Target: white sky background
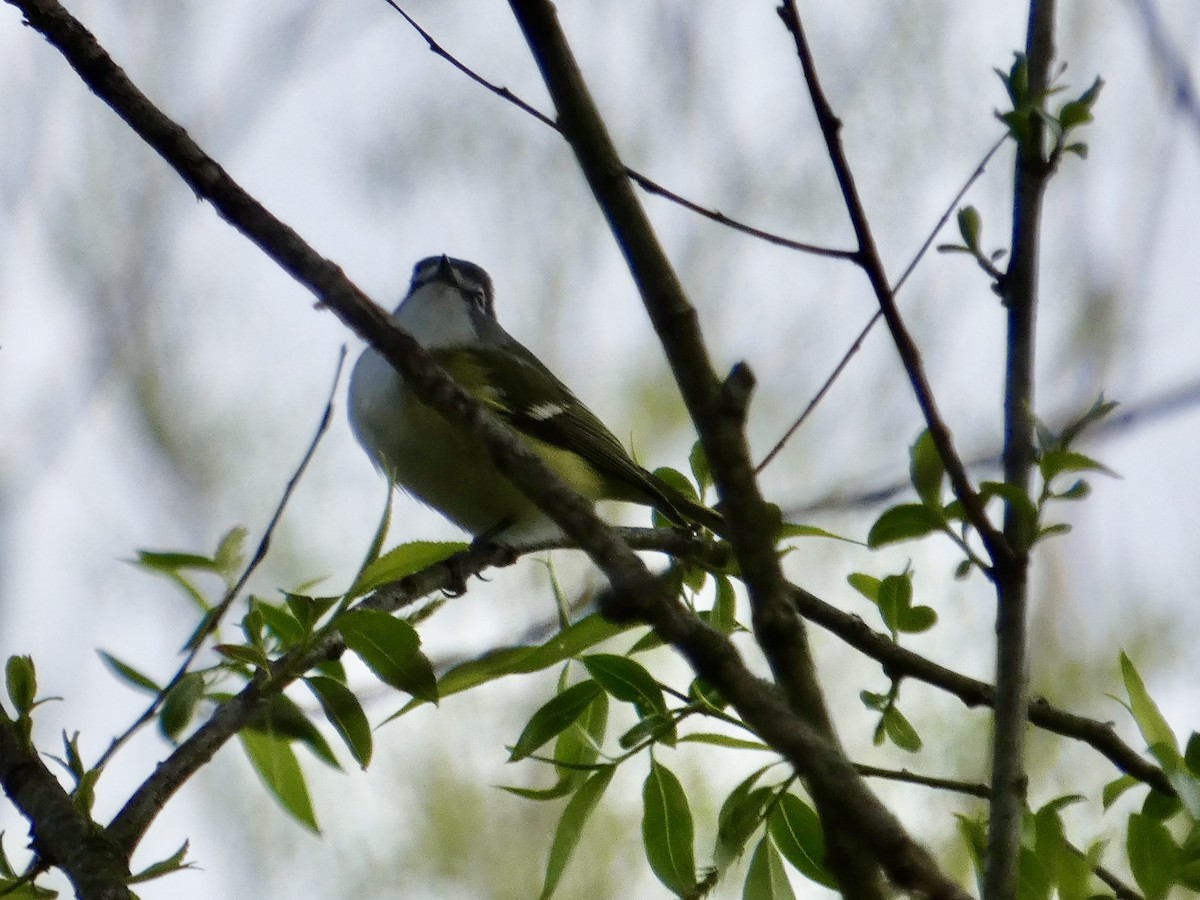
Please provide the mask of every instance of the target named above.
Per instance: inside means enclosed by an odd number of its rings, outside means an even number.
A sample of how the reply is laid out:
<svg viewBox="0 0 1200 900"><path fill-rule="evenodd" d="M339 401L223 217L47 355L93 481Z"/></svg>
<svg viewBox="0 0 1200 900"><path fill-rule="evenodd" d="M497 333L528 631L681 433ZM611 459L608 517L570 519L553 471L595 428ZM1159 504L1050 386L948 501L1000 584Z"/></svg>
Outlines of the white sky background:
<svg viewBox="0 0 1200 900"><path fill-rule="evenodd" d="M122 563L139 547L210 550L227 527L245 523L256 537L311 436L324 399L345 329L183 186L7 6L0 10L0 500L0 654L32 653L43 693L65 698L42 708L36 732L45 747L60 730L78 731L91 759L142 707L144 700L110 677L93 651L102 647L165 679L194 621L172 589ZM381 303L395 305L417 258L444 251L482 263L496 280L500 317L653 465L683 465L690 439L629 275L561 139L440 61L385 4L73 2L69 5L135 81L249 190ZM1037 409L1048 419L1087 406L1099 391L1130 406L1196 379L1200 136L1173 108L1131 4L1091 1L1063 5L1058 43L1076 95L1099 73L1107 83L1085 138L1092 157L1066 160L1046 202ZM847 247L850 236L789 39L770 3L609 4L560 3L564 25L627 163L695 201L802 241ZM1192 407L1087 447L1124 477L1095 480L1089 501L1061 511L1076 531L1046 548L1038 567L1035 689L1129 730L1116 703L1118 648L1138 654L1153 691L1182 738L1195 728L1196 608L1197 411ZM173 801L137 856L141 865L172 852L187 836L203 870L141 887L143 898L344 896L344 867L383 857L425 812L417 785L448 765L477 783L523 783L542 774L502 767L504 750L547 689L545 681L499 685L479 700L455 700L379 731L378 763L367 774L328 775L306 758L325 838L303 834L274 809L232 747ZM1006 101L992 66L1007 68L1025 30L1020 3L803 4L806 26L888 269L895 278L1000 130L991 112ZM761 380L750 431L761 456L816 390L874 309L865 278L849 265L768 247L649 196L644 201L700 314L718 369L746 359ZM920 418L882 328L764 480L775 501L797 508L834 492L855 493L902 477ZM900 297L963 455L990 453L998 440L1004 316L984 277L963 257L929 255ZM382 503L382 484L350 437L339 412L254 585L264 593L322 575L344 585L367 545ZM791 574L805 586L878 624L843 581L850 570L886 575L913 558L921 600L938 607L944 623L912 646L978 677L990 675L990 594L980 578L945 589L951 557L921 545L877 555L809 542L790 558ZM424 629L431 654L473 654L514 638L553 608L542 567L526 561L452 603ZM463 62L549 112L538 74L505 4L424 3L409 10ZM876 668L816 639L846 741L865 760L872 724L856 693L887 684ZM1010 152L1001 152L972 193L989 247L1007 243ZM101 781L99 810L108 816L167 749L147 733ZM983 777L981 747L966 739L962 750L871 757L925 771ZM962 708L910 684L905 707L931 745ZM1200 7L1163 0L1166 29L1185 60L1200 59ZM400 502L392 540L457 537L436 515ZM1064 777L1096 755L1071 749L1032 788L1035 803L1078 785ZM949 815L921 819L925 795L893 791L908 820L934 841L952 831ZM823 511L805 520L862 538L873 513ZM370 896L459 896L451 886L414 879ZM571 587L593 578L570 554L554 561ZM0 812L11 854L25 829L7 805ZM703 754L666 760L681 770L707 771ZM520 817L521 803L499 795L496 815ZM1091 839L1100 814L1090 808L1078 841ZM266 846L279 865L253 864L253 852ZM369 708L376 720L398 705L390 697ZM1085 791L1112 776L1098 765Z"/></svg>

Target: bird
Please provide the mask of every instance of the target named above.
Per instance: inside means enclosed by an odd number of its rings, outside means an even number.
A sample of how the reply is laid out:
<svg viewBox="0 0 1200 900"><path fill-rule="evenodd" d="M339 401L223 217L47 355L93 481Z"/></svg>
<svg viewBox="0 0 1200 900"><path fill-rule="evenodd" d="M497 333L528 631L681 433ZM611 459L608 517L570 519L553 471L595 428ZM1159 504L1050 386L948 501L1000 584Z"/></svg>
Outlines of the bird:
<svg viewBox="0 0 1200 900"><path fill-rule="evenodd" d="M653 507L676 527L720 531L722 517L639 465L601 420L527 348L506 332L496 317L492 279L483 268L469 261L442 255L426 257L415 264L409 290L393 314L393 321L412 335L463 389L508 424L560 476L588 501L617 500ZM378 351L368 345L355 364L348 387L348 417L352 431L374 465L395 485L481 541L511 545L562 536L561 530L493 465L480 441L421 401L406 381Z"/></svg>

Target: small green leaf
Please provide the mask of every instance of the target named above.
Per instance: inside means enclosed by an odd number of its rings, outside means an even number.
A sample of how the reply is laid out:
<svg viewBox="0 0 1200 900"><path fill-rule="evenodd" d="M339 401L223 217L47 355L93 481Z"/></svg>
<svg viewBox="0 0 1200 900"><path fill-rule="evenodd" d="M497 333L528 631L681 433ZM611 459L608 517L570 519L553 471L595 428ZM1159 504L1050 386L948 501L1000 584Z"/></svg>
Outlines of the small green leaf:
<svg viewBox="0 0 1200 900"><path fill-rule="evenodd" d="M265 732L249 729L239 732L238 737L253 767L268 790L292 818L315 833L320 833L303 774L298 761L288 741Z"/></svg>
<svg viewBox="0 0 1200 900"><path fill-rule="evenodd" d="M1128 790L1142 783L1132 775L1123 775L1105 785L1102 791L1102 808L1107 811L1117 799Z"/></svg>
<svg viewBox="0 0 1200 900"><path fill-rule="evenodd" d="M656 713L667 715L668 711L662 691L654 677L640 664L630 658L611 654L593 654L581 658L589 673L607 692L619 700L633 704L641 717Z"/></svg>
<svg viewBox="0 0 1200 900"><path fill-rule="evenodd" d="M25 655L13 655L8 658L6 665L6 682L8 695L18 715L22 717L28 716L34 707L37 690L36 674L32 657Z"/></svg>
<svg viewBox="0 0 1200 900"><path fill-rule="evenodd" d="M587 709L601 692L601 687L596 681L588 680L571 686L548 701L532 715L510 753L509 761L514 762L528 757L551 739L573 725Z"/></svg>
<svg viewBox="0 0 1200 900"><path fill-rule="evenodd" d="M686 796L678 779L669 769L652 759L650 770L643 787L644 816L642 826L643 840L648 860L654 873L665 886L679 897L689 897L695 895L696 875L694 856L694 829L692 817Z"/></svg>
<svg viewBox="0 0 1200 900"><path fill-rule="evenodd" d="M957 221L960 233L967 248L973 252L978 252L980 244L981 224L981 218L977 210L972 206L968 205L959 209L957 215ZM923 437L927 436L928 432L924 433Z"/></svg>
<svg viewBox="0 0 1200 900"><path fill-rule="evenodd" d="M382 586L444 561L456 553L466 550L468 546L461 542L442 542L416 541L399 545L371 562L360 574L347 595L352 598L364 595Z"/></svg>
<svg viewBox="0 0 1200 900"><path fill-rule="evenodd" d="M244 546L248 532L245 527L238 526L229 530L220 540L213 558L213 564L216 571L220 574L227 585L233 586L245 563L245 557Z"/></svg>
<svg viewBox="0 0 1200 900"><path fill-rule="evenodd" d="M883 727L889 739L899 748L911 752L918 752L922 746L922 742L919 735L906 718L896 707L892 706L883 712Z"/></svg>
<svg viewBox="0 0 1200 900"><path fill-rule="evenodd" d="M346 643L383 682L410 694L415 698L436 703L438 699L438 687L430 662L420 650L420 638L411 625L384 612L372 610L357 610L346 613L336 621Z"/></svg>
<svg viewBox="0 0 1200 900"><path fill-rule="evenodd" d="M737 609L737 599L735 590L731 579L725 575L716 575L715 579L716 591L711 613L708 620L710 625L725 634L730 634L738 628L736 615Z"/></svg>
<svg viewBox="0 0 1200 900"><path fill-rule="evenodd" d="M365 770L369 765L373 751L373 736L368 720L355 694L341 682L323 675L312 675L303 680L316 697L327 719L341 737L357 763Z"/></svg>
<svg viewBox="0 0 1200 900"><path fill-rule="evenodd" d="M290 647L299 644L307 635L306 630L286 606L279 604L273 604L259 598L251 598L251 609L260 615L268 631L285 647Z"/></svg>
<svg viewBox="0 0 1200 900"><path fill-rule="evenodd" d="M910 447L910 480L918 496L925 505L940 509L942 487L945 471L939 454L929 431L925 430ZM966 207L960 214L960 228L962 223L962 214L967 210L974 212L973 207Z"/></svg>
<svg viewBox="0 0 1200 900"><path fill-rule="evenodd" d="M890 544L920 538L934 532L946 530L946 520L940 511L921 504L901 504L885 511L872 526L868 534L867 543L870 548L874 549Z"/></svg>
<svg viewBox="0 0 1200 900"><path fill-rule="evenodd" d="M904 633L914 634L923 632L933 627L937 621L937 612L929 606L919 605L910 607L901 611L897 620L897 630Z"/></svg>
<svg viewBox="0 0 1200 900"><path fill-rule="evenodd" d="M1200 777L1200 733L1192 732L1188 740L1184 754L1184 758L1185 764L1189 772L1194 776Z"/></svg>
<svg viewBox="0 0 1200 900"><path fill-rule="evenodd" d="M912 599L912 588L911 573L906 573L899 575L889 575L882 580L878 594L877 604L885 624L894 634L899 631L898 622L903 612L910 606Z"/></svg>
<svg viewBox="0 0 1200 900"><path fill-rule="evenodd" d="M779 853L769 836L764 836L755 849L748 868L742 896L743 900L794 900L795 896L790 884Z"/></svg>
<svg viewBox="0 0 1200 900"><path fill-rule="evenodd" d="M559 821L551 847L545 878L540 900L549 900L557 886L564 870L578 844L583 828L611 780L616 770L615 764L603 767L585 780L567 804Z"/></svg>
<svg viewBox="0 0 1200 900"><path fill-rule="evenodd" d="M287 607L301 626L305 635L310 634L321 617L342 599L341 597L315 597L297 593L288 592L284 595Z"/></svg>
<svg viewBox="0 0 1200 900"><path fill-rule="evenodd" d="M679 743L692 742L733 749L769 752L775 752L773 748L763 742L737 738L727 735L718 733L698 732L679 737Z"/></svg>
<svg viewBox="0 0 1200 900"><path fill-rule="evenodd" d="M1099 462L1081 453L1065 448L1056 448L1044 452L1039 460L1039 471L1046 482L1063 473L1093 471L1115 476L1113 471Z"/></svg>
<svg viewBox="0 0 1200 900"><path fill-rule="evenodd" d="M768 821L768 828L777 848L790 865L810 880L834 890L838 882L825 866L825 848L822 828L816 812L798 796L789 792L783 794L771 812Z"/></svg>
<svg viewBox="0 0 1200 900"><path fill-rule="evenodd" d="M183 862L189 848L189 842L185 840L182 846L174 854L167 858L151 864L139 872L130 876L127 881L128 884L142 883L185 869L193 868L192 864Z"/></svg>
<svg viewBox="0 0 1200 900"><path fill-rule="evenodd" d="M1130 709L1148 746L1163 745L1173 749L1175 757L1179 756L1178 746L1173 732L1146 689L1143 680L1128 656L1122 651L1120 655L1120 663L1123 679L1130 702Z"/></svg>
<svg viewBox="0 0 1200 900"><path fill-rule="evenodd" d="M696 483L700 486L701 493L713 485L710 469L705 451L701 442L697 440L694 444L689 455L689 465Z"/></svg>
<svg viewBox="0 0 1200 900"><path fill-rule="evenodd" d="M253 668L266 670L270 666L270 661L266 654L258 648L237 644L217 644L213 648L217 653L234 663Z"/></svg>
<svg viewBox="0 0 1200 900"><path fill-rule="evenodd" d="M127 683L134 687L152 694L158 694L162 688L153 680L136 669L104 651L97 651L103 661L116 675Z"/></svg>
<svg viewBox="0 0 1200 900"><path fill-rule="evenodd" d="M558 737L555 748L554 758L560 765L559 778L568 777L571 773L568 767L577 766L590 766L596 764L607 729L609 708L609 696L602 691L598 691L596 697L580 716L573 726L563 731Z"/></svg>
<svg viewBox="0 0 1200 900"><path fill-rule="evenodd" d="M861 545L859 542L817 526L794 523L782 522L779 527L776 534L776 542L798 537L815 537L831 539L854 544Z"/></svg>
<svg viewBox="0 0 1200 900"><path fill-rule="evenodd" d="M748 840L762 822L765 808L775 795L776 789L772 787L753 787L770 766L764 766L751 774L735 787L726 798L718 814L717 831L713 854L713 863L721 872L740 856Z"/></svg>
<svg viewBox="0 0 1200 900"><path fill-rule="evenodd" d="M880 579L861 573L853 573L847 577L848 583L862 595L873 603L878 603L879 592L882 582Z"/></svg>
<svg viewBox="0 0 1200 900"><path fill-rule="evenodd" d="M1038 522L1038 509L1032 500L1019 486L1005 482L985 481L981 483L979 493L982 501L986 502L995 497L1002 498L1015 516L1020 530L1021 538L1020 542L1022 550L1027 549L1032 543L1037 532Z"/></svg>
<svg viewBox="0 0 1200 900"><path fill-rule="evenodd" d="M204 687L204 679L198 672L189 672L182 677L166 695L159 713L159 726L161 731L168 739L175 741L192 719L196 705L203 695Z"/></svg>

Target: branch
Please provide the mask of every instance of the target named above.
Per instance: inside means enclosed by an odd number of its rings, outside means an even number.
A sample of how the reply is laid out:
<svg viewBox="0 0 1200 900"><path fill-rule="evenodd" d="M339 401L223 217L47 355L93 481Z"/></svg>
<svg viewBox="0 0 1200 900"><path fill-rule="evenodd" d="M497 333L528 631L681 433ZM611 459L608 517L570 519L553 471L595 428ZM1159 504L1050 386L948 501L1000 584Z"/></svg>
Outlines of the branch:
<svg viewBox="0 0 1200 900"><path fill-rule="evenodd" d="M842 611L800 587L793 587L793 600L804 617L841 638L846 643L880 663L889 678L909 677L941 689L957 697L968 707L995 706L996 690L993 685L969 677L940 665L895 643L887 636L872 629L859 617ZM1176 793L1161 768L1149 761L1119 738L1112 723L1079 716L1053 706L1040 698L1027 709L1028 721L1048 731L1086 743L1106 758L1119 770L1134 777L1168 797Z"/></svg>
<svg viewBox="0 0 1200 900"><path fill-rule="evenodd" d="M21 727L0 710L0 785L30 824L34 850L44 862L58 867L66 874L79 898L86 900L130 900L133 895L125 884L129 876L128 859L117 845L93 822L76 808L71 797L42 761L38 754L21 733Z"/></svg>
<svg viewBox="0 0 1200 900"><path fill-rule="evenodd" d="M1024 735L1028 704L1028 548L1032 538L1015 504L1005 504L1004 535L1014 554L1006 566L997 564L994 580L997 588L996 704L993 739L992 782L994 797L990 811L983 900L1004 900L1015 895L1019 876L1020 839L1028 782L1024 764ZM1045 157L1045 122L1037 113L1029 115L1029 130L1024 140L1018 141L1015 165L1011 257L999 289L1007 310L1007 362L1005 383L1003 468L1006 482L1028 496L1036 454L1034 443L1034 361L1041 216L1044 194L1053 166ZM1026 49L1029 97L1036 108L1043 107L1047 94L1054 51L1055 0L1030 0Z"/></svg>
<svg viewBox="0 0 1200 900"><path fill-rule="evenodd" d="M846 896L870 898L882 896L878 868L881 863L897 883L932 893L960 892L866 787L841 752L818 685L803 623L787 599L787 585L774 549L775 522L757 486L744 435L744 418L755 380L745 365L736 366L724 384L717 383L694 312L656 237L563 35L552 6L545 0L509 0L555 105L560 131L568 141L627 262L706 453L752 607L755 635L791 708L801 715L784 734L772 727L770 732L801 774L806 776L829 838L830 863ZM744 665L730 645L693 617L683 616L682 609L629 609L653 625L663 639L677 646L702 677L722 676L714 682L745 719L760 730L773 726L785 707L753 677L733 674ZM820 736L822 762L794 755L814 736ZM906 848L901 856L891 852L900 845Z"/></svg>
<svg viewBox="0 0 1200 900"><path fill-rule="evenodd" d="M839 136L841 125L824 94L794 0L785 0L778 12L793 38L813 105L859 246L855 260L869 279L929 430L956 496L962 503L970 524L975 528L995 565L1003 566L1012 558L1012 551L1003 535L998 532L987 517L983 504L968 479L965 468L954 447L952 436L938 410L915 343L901 319L844 151Z"/></svg>
<svg viewBox="0 0 1200 900"><path fill-rule="evenodd" d="M729 217L718 211L709 209L685 198L646 176L629 167L623 167L626 174L648 192L657 195L721 225L781 247L824 257L852 259L855 251L836 249L797 241L752 226ZM383 1L402 16L426 43L430 51L446 61L473 81L492 93L515 106L541 123L561 133L561 129L555 121L507 88L489 81L448 51L406 11L393 0Z"/></svg>

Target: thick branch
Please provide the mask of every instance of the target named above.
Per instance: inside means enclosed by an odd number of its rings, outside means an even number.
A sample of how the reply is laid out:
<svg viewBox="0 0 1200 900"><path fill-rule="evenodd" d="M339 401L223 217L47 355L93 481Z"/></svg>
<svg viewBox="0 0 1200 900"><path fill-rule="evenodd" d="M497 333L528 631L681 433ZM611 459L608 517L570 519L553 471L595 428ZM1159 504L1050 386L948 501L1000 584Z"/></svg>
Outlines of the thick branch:
<svg viewBox="0 0 1200 900"><path fill-rule="evenodd" d="M84 900L128 900L133 896L126 884L129 874L127 858L120 849L97 825L76 809L69 794L47 768L35 750L24 740L16 723L0 712L0 784L10 799L30 823L34 849L44 862L60 868L71 882L78 897Z"/></svg>

